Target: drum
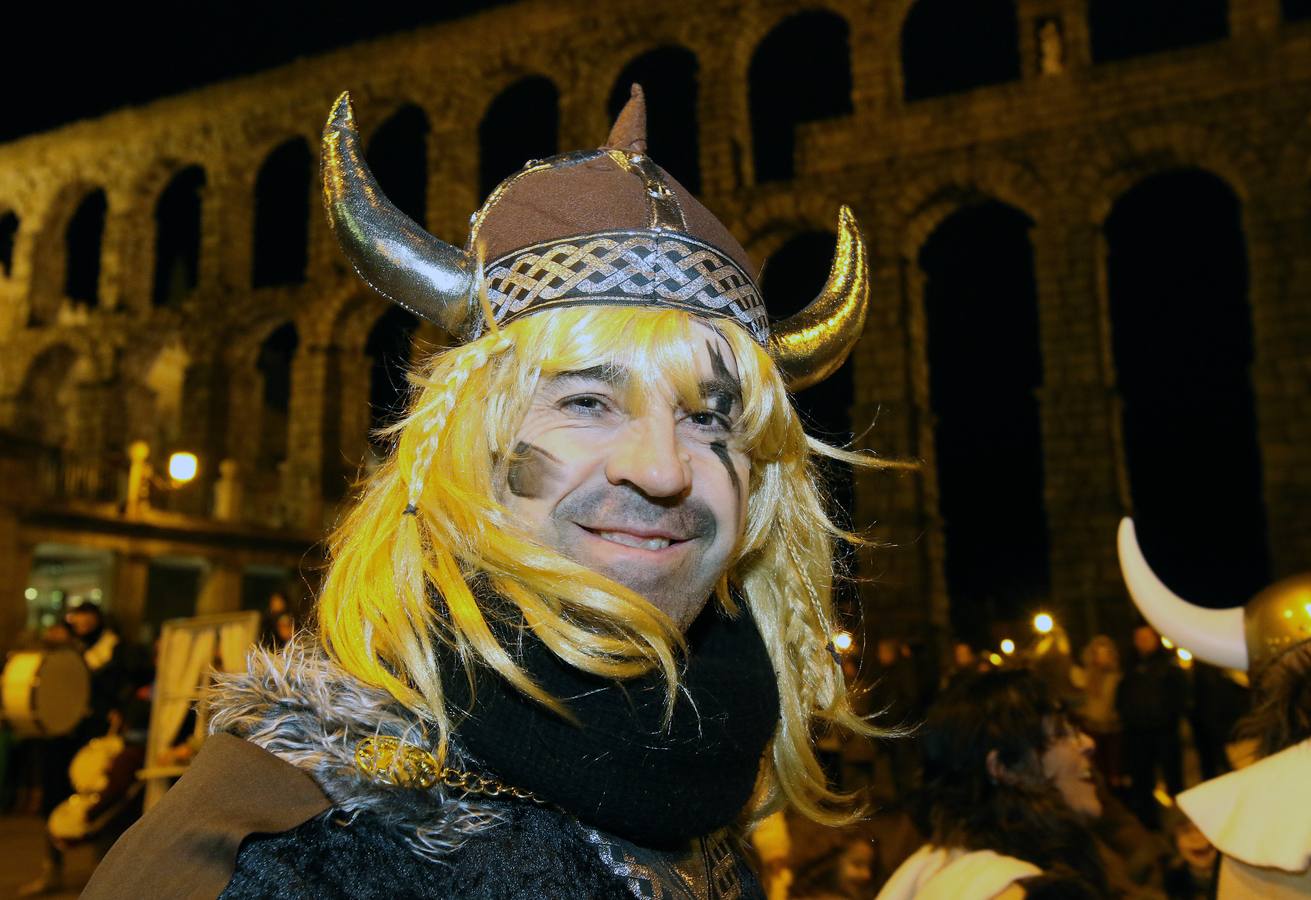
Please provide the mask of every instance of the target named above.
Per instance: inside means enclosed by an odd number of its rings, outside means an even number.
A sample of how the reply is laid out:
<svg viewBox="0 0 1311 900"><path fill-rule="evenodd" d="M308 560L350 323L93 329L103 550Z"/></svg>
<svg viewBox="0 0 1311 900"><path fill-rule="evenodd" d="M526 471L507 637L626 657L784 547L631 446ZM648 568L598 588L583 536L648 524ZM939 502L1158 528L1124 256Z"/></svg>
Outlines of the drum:
<svg viewBox="0 0 1311 900"><path fill-rule="evenodd" d="M0 677L0 695L4 719L17 737L53 737L70 733L89 711L90 691L90 675L82 656L73 649L16 651L9 658Z"/></svg>

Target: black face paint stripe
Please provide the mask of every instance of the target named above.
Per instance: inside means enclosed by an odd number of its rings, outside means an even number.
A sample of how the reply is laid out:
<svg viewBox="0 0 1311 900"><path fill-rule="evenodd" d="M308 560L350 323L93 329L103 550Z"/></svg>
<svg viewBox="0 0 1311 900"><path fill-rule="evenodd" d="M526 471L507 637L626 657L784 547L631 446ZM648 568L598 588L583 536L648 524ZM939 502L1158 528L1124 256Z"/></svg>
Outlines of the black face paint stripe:
<svg viewBox="0 0 1311 900"><path fill-rule="evenodd" d="M521 441L515 445L507 471L507 487L513 496L531 499L541 496L548 480L552 477L559 462L557 457L537 446Z"/></svg>
<svg viewBox="0 0 1311 900"><path fill-rule="evenodd" d="M736 403L741 407L742 401L742 391L740 381L727 366L721 348L707 339L706 344L710 359L712 371L715 377L713 381L704 387L725 390L732 394Z"/></svg>
<svg viewBox="0 0 1311 900"><path fill-rule="evenodd" d="M726 442L716 441L709 444L712 450L727 470L730 479L733 485L736 494L740 499L742 491L740 479L732 460Z"/></svg>

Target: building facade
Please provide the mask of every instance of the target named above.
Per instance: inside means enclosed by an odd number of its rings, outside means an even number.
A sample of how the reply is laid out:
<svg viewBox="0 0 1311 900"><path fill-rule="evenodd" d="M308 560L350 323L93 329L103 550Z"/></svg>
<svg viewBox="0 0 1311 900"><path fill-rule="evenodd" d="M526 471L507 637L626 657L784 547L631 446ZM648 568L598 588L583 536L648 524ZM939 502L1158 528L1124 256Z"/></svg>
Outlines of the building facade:
<svg viewBox="0 0 1311 900"><path fill-rule="evenodd" d="M1139 511L1161 535L1200 522L1196 512L1168 513L1172 496L1205 505L1218 490L1237 496L1206 534L1250 536L1251 580L1303 570L1311 559L1311 27L1298 2L1259 0L1197 3L1197 17L1121 41L1133 4L1079 0L981 0L964 27L944 0L775 2L771 0L654 1L637 7L533 0L362 45L0 146L0 442L0 643L9 644L49 606L47 592L72 570L132 628L169 614L230 609L281 572L293 581L371 454L370 428L389 401L388 355L414 335L421 346L441 345L442 335L398 319L348 271L320 214L315 181L319 128L337 93L348 88L382 186L439 237L460 244L485 187L530 157L598 144L633 76L644 82L652 108L652 153L699 194L766 267L766 299L834 228L839 203L852 205L871 246L874 305L838 402L858 445L915 465L856 475L854 517L881 546L861 553L861 602L868 632L903 634L971 625L975 600L1002 619L1041 604L1081 636L1131 621L1112 546L1118 518ZM195 452L201 473L185 487L159 480L146 508L127 503L128 445L144 440L158 469L173 449ZM1202 276L1207 299L1135 319L1147 301L1134 280L1159 249L1166 287ZM1196 397L1230 397L1236 405L1172 404L1162 370ZM1195 494L1152 491L1204 463ZM1171 251L1153 242L1199 223L1202 236ZM193 571L179 582L158 571L171 562Z"/></svg>

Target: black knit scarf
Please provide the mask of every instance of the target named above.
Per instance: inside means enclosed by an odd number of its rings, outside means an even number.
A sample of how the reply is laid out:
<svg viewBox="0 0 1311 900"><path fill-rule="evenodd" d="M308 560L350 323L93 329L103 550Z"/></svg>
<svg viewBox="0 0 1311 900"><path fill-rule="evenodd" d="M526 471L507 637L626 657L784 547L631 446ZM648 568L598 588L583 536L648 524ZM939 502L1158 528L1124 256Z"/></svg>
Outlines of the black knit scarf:
<svg viewBox="0 0 1311 900"><path fill-rule="evenodd" d="M455 741L505 783L530 791L594 826L648 848L672 848L731 824L740 816L753 791L763 751L776 730L779 712L776 679L762 639L744 605L736 619L726 617L712 601L686 634L689 651L670 728L662 727L667 691L659 671L625 683L593 677L563 663L526 629L505 643L536 682L571 710L581 724L576 726L518 692L490 670L478 669L475 706L456 726ZM444 686L455 709L470 709L467 676L446 660Z"/></svg>

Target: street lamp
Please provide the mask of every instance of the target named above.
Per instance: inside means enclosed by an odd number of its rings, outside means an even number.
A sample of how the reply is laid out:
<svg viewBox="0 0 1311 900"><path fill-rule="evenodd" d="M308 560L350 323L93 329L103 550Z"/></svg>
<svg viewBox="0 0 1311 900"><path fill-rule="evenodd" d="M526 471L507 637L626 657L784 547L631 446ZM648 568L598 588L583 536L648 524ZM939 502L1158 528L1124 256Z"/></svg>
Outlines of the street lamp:
<svg viewBox="0 0 1311 900"><path fill-rule="evenodd" d="M1051 632L1055 625L1053 617L1049 614L1045 612L1041 612L1033 618L1033 628L1040 634L1047 634Z"/></svg>
<svg viewBox="0 0 1311 900"><path fill-rule="evenodd" d="M195 478L198 470L198 460L195 454L188 452L175 452L170 457L168 463L168 473L174 483L179 485L188 483Z"/></svg>
<svg viewBox="0 0 1311 900"><path fill-rule="evenodd" d="M1000 648L1005 655L1010 655L1014 653L1016 648L1015 642L1007 637L1000 642Z"/></svg>
<svg viewBox="0 0 1311 900"><path fill-rule="evenodd" d="M848 632L842 631L835 634L832 639L833 645L839 652L844 653L850 650L853 645L853 636Z"/></svg>
<svg viewBox="0 0 1311 900"><path fill-rule="evenodd" d="M188 452L176 452L171 455L166 466L170 479L166 482L156 477L149 461L150 449L146 442L138 440L129 445L128 451L130 462L125 510L129 517L139 515L142 510L149 506L149 496L152 483L162 489L176 489L194 480L198 472L198 459L195 454Z"/></svg>

